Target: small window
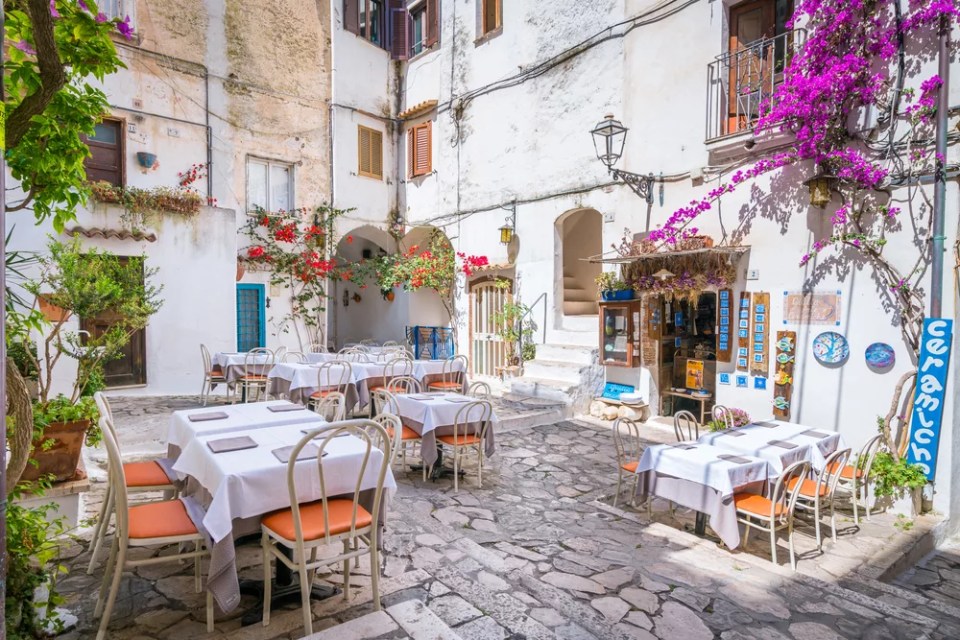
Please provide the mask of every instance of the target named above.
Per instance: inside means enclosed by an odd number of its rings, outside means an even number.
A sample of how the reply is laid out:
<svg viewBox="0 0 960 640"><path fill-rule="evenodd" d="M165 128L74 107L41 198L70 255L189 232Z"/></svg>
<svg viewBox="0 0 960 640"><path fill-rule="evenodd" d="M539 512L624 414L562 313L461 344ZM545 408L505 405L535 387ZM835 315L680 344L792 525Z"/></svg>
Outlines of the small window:
<svg viewBox="0 0 960 640"><path fill-rule="evenodd" d="M124 132L123 123L118 120L104 120L97 124L93 135L85 138L90 154L84 161L87 178L90 182L104 181L119 187L124 186Z"/></svg>
<svg viewBox="0 0 960 640"><path fill-rule="evenodd" d="M292 210L294 201L293 182L293 167L289 164L258 159L250 158L247 161L247 211L253 211L259 208L272 212Z"/></svg>
<svg viewBox="0 0 960 640"><path fill-rule="evenodd" d="M410 58L432 47L439 41L439 0L424 0L420 3L416 3L409 9L410 19Z"/></svg>
<svg viewBox="0 0 960 640"><path fill-rule="evenodd" d="M502 25L502 0L478 0L481 14L481 30L480 35L483 36L500 29Z"/></svg>
<svg viewBox="0 0 960 640"><path fill-rule="evenodd" d="M386 12L384 6L384 0L344 0L344 29L360 36L381 47L386 47L387 43L385 37L386 27Z"/></svg>
<svg viewBox="0 0 960 640"><path fill-rule="evenodd" d="M135 13L136 4L135 0L97 0L97 10L105 15L109 19L118 19L123 20L129 15L131 27L135 28L136 24Z"/></svg>
<svg viewBox="0 0 960 640"><path fill-rule="evenodd" d="M362 126L358 126L358 175L382 180L383 175L382 168L382 132Z"/></svg>
<svg viewBox="0 0 960 640"><path fill-rule="evenodd" d="M432 123L428 121L408 129L408 176L415 177L426 175L432 172Z"/></svg>

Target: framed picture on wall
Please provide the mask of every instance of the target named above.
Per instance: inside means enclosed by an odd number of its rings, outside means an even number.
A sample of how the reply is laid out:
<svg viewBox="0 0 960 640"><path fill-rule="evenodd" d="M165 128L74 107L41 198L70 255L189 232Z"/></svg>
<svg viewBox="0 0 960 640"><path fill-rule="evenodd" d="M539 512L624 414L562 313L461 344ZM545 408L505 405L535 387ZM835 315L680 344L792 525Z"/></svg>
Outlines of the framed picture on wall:
<svg viewBox="0 0 960 640"><path fill-rule="evenodd" d="M741 388L746 388L748 385L748 377L745 375L736 375L736 387Z"/></svg>
<svg viewBox="0 0 960 640"><path fill-rule="evenodd" d="M722 372L718 374L718 384L725 385L731 385L731 374L727 372Z"/></svg>

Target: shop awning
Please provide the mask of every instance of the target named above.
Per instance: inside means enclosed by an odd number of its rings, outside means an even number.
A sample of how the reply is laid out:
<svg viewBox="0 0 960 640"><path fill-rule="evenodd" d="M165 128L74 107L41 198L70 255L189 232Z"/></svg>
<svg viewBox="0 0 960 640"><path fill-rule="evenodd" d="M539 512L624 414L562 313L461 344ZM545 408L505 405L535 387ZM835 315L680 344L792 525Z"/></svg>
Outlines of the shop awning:
<svg viewBox="0 0 960 640"><path fill-rule="evenodd" d="M594 255L586 260L592 263L624 265L648 261L668 261L674 258L714 258L735 261L750 250L750 246L738 246L734 247L714 247L698 249L669 251L660 251L628 256L620 256L604 257L605 254Z"/></svg>

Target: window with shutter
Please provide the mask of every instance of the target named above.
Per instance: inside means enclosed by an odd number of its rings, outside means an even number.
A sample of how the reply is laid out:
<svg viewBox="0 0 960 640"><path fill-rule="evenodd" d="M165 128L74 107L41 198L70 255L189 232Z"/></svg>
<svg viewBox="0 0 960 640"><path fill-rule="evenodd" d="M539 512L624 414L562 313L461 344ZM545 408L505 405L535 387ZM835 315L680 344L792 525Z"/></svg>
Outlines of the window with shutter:
<svg viewBox="0 0 960 640"><path fill-rule="evenodd" d="M408 59L411 48L410 38L411 34L410 23L410 14L404 5L404 0L390 0L389 5L390 37L390 46L391 58L397 60L404 60Z"/></svg>
<svg viewBox="0 0 960 640"><path fill-rule="evenodd" d="M360 30L359 13L360 4L365 4L365 0L344 0L344 7L343 11L344 19L344 29L357 35L361 34Z"/></svg>
<svg viewBox="0 0 960 640"><path fill-rule="evenodd" d="M358 174L367 177L382 179L382 132L359 125L358 130Z"/></svg>
<svg viewBox="0 0 960 640"><path fill-rule="evenodd" d="M431 120L408 129L408 173L410 177L416 177L426 175L432 172L432 125Z"/></svg>
<svg viewBox="0 0 960 640"><path fill-rule="evenodd" d="M429 48L439 42L440 23L439 6L439 0L426 0L425 5L425 19L426 25L425 46Z"/></svg>
<svg viewBox="0 0 960 640"><path fill-rule="evenodd" d="M247 212L254 212L259 208L270 212L285 211L294 208L294 191L293 168L291 164L251 157L247 159Z"/></svg>
<svg viewBox="0 0 960 640"><path fill-rule="evenodd" d="M125 170L124 163L125 157L124 150L125 128L123 122L116 120L104 120L97 124L93 135L84 139L91 153L84 161L87 178L90 182L104 181L119 187L124 186L124 178Z"/></svg>
<svg viewBox="0 0 960 640"><path fill-rule="evenodd" d="M501 28L502 24L502 0L477 0L478 4L479 20L479 34L481 37L491 33Z"/></svg>

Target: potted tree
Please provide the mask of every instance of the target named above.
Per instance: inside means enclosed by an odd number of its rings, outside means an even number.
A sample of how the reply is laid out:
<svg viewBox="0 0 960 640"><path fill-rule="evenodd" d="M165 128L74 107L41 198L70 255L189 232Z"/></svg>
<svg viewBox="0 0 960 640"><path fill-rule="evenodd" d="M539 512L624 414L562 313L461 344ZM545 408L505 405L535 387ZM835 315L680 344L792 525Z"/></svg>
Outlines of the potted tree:
<svg viewBox="0 0 960 640"><path fill-rule="evenodd" d="M497 329L497 334L504 342L506 349L508 364L501 369L501 377L514 377L520 374L521 365L526 360L532 359L535 354L535 348L530 350L533 334L536 328L533 322L525 317L529 311L529 307L511 297L506 300L501 310L492 314L494 325ZM497 280L497 286L502 289L509 289L510 281L503 279Z"/></svg>
<svg viewBox="0 0 960 640"><path fill-rule="evenodd" d="M65 243L53 240L48 244L48 253L39 257L39 275L23 285L34 296L63 311L51 322L35 309L28 313L8 314L8 327L23 342L29 343L30 333L42 333L40 352L24 349L28 364L38 372L38 396L33 406L34 435L30 460L20 479L29 481L52 476L54 481L68 480L75 475L83 443L96 446L101 435L95 425L98 413L91 394L103 387L103 364L118 357L134 333L146 326L150 317L161 307L160 290L149 282L156 269L145 269L143 257L121 259L108 252L82 248L78 239ZM69 394L53 394L55 367L65 355L76 360L77 373ZM73 328L70 319L92 319L107 314L114 318L106 330L94 333Z"/></svg>

